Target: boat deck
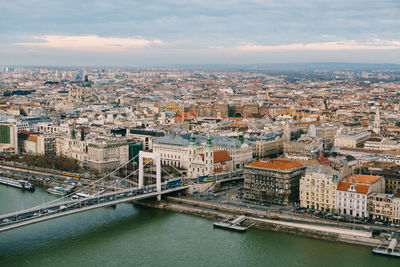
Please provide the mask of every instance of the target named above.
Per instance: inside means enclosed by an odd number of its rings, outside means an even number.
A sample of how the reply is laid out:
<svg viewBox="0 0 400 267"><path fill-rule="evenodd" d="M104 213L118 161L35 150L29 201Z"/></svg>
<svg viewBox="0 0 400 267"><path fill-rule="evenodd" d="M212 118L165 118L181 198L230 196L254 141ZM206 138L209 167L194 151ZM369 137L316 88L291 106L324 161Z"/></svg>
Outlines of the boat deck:
<svg viewBox="0 0 400 267"><path fill-rule="evenodd" d="M213 225L214 227L226 229L241 232L243 232L247 230L247 227L245 227L234 224L223 222L214 222Z"/></svg>

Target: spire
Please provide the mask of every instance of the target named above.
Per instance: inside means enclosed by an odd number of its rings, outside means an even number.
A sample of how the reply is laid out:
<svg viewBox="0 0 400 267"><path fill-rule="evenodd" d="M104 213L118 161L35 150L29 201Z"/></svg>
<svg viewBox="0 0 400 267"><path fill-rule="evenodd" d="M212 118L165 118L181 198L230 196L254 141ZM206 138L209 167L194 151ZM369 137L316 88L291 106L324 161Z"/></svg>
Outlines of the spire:
<svg viewBox="0 0 400 267"><path fill-rule="evenodd" d="M190 137L190 141L189 146L192 147L196 147L196 142L195 135L192 133Z"/></svg>
<svg viewBox="0 0 400 267"><path fill-rule="evenodd" d="M244 143L244 139L243 134L241 131L238 136L238 139L242 145Z"/></svg>
<svg viewBox="0 0 400 267"><path fill-rule="evenodd" d="M210 135L208 135L206 144L206 148L208 148L212 149L213 148L212 139Z"/></svg>
<svg viewBox="0 0 400 267"><path fill-rule="evenodd" d="M83 126L81 129L81 134L80 138L82 138L79 140L84 141L85 139L85 132Z"/></svg>
<svg viewBox="0 0 400 267"><path fill-rule="evenodd" d="M76 137L76 133L74 127L72 127L71 132L71 139L75 139Z"/></svg>
<svg viewBox="0 0 400 267"><path fill-rule="evenodd" d="M380 134L380 114L379 107L377 107L377 111L376 112L374 121L373 126L373 130L376 134Z"/></svg>

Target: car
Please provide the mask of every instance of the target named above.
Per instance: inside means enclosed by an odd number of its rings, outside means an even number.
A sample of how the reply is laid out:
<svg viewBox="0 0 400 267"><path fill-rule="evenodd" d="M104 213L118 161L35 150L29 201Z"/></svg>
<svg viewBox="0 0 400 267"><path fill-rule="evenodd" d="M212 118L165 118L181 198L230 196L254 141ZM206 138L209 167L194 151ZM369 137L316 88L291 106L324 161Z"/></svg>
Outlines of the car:
<svg viewBox="0 0 400 267"><path fill-rule="evenodd" d="M1 222L6 223L11 222L11 220L7 218L5 219Z"/></svg>

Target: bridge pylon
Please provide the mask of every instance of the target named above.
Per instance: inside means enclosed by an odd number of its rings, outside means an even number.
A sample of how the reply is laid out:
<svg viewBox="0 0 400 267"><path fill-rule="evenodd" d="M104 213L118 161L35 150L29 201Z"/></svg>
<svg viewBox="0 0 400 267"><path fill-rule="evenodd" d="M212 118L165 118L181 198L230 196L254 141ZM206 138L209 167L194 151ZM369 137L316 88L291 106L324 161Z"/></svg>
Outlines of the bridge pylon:
<svg viewBox="0 0 400 267"><path fill-rule="evenodd" d="M156 166L156 186L157 192L161 193L161 157L159 153L153 153L141 151L139 153L139 178L138 185L139 189L142 189L144 184L144 169L143 171L144 166L143 162L143 158L148 158L153 159L154 162L155 160ZM161 200L161 199L161 194L156 196L159 201Z"/></svg>

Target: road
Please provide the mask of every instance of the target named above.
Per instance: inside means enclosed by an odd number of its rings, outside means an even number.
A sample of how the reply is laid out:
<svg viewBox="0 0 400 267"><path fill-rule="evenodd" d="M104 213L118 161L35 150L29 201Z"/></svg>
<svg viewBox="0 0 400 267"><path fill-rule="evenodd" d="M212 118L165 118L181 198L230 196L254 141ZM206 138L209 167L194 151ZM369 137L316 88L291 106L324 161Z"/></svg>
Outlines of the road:
<svg viewBox="0 0 400 267"><path fill-rule="evenodd" d="M0 216L0 232L33 223L67 215L92 209L113 205L124 202L149 198L156 197L161 194L168 194L180 190L185 190L190 186L182 186L180 185L168 187L164 184L161 192L156 192L156 187L155 185L147 187L143 189L128 189L121 191L111 193L107 193L95 196L74 200L69 200L64 202L57 200L52 203L27 209L23 211L6 214Z"/></svg>

